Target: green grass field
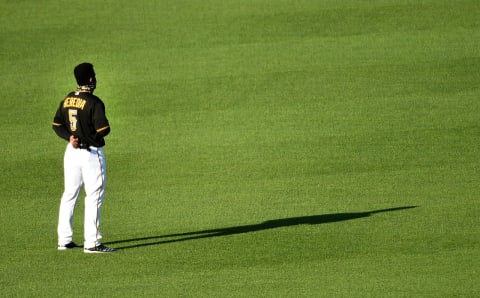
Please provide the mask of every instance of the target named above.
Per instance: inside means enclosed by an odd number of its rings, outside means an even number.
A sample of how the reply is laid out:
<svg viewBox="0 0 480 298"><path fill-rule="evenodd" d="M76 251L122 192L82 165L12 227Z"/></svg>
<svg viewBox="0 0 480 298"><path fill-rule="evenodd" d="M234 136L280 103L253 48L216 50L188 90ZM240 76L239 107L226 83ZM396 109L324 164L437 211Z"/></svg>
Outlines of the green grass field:
<svg viewBox="0 0 480 298"><path fill-rule="evenodd" d="M478 297L480 293L480 209L478 199L480 187L480 1L474 0L228 0L52 1L0 1L0 139L0 229L0 296L5 297L402 297ZM112 131L106 140L108 183L101 221L105 244L120 249L113 255L86 255L81 250L62 252L56 250L57 211L63 188L63 153L66 145L51 129L54 112L65 95L75 88L73 66L85 61L94 63L98 81L97 95L105 101ZM76 212L74 242L83 243L83 195Z"/></svg>

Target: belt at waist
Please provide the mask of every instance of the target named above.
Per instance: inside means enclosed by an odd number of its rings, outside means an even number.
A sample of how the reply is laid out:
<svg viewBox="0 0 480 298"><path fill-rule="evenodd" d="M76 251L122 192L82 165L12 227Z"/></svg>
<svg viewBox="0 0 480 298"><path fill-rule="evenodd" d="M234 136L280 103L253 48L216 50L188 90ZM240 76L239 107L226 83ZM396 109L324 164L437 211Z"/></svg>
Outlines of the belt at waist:
<svg viewBox="0 0 480 298"><path fill-rule="evenodd" d="M98 150L99 147L92 146L87 144L81 143L79 143L78 148L81 149L89 151L94 150Z"/></svg>

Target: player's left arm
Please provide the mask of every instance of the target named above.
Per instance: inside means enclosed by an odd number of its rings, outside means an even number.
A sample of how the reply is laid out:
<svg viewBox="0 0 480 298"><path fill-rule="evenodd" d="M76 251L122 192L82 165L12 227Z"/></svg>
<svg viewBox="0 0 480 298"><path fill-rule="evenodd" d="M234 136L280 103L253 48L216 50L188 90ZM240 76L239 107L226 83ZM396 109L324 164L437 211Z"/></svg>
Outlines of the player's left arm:
<svg viewBox="0 0 480 298"><path fill-rule="evenodd" d="M52 122L52 127L56 134L61 138L65 140L70 141L70 137L71 135L67 129L65 125L56 122Z"/></svg>
<svg viewBox="0 0 480 298"><path fill-rule="evenodd" d="M65 123L64 117L61 110L61 106L60 106L57 111L54 117L53 124L52 122L52 127L56 134L61 138L67 141L70 141L70 138L71 134L67 127Z"/></svg>

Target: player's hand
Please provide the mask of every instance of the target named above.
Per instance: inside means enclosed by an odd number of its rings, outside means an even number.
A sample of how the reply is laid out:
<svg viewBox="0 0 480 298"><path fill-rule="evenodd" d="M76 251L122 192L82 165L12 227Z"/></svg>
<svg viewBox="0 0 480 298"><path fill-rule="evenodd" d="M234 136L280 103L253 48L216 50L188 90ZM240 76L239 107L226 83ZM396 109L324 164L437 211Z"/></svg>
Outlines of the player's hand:
<svg viewBox="0 0 480 298"><path fill-rule="evenodd" d="M75 148L78 148L79 146L79 141L78 137L72 135L71 137L70 135L70 141L69 141L71 145Z"/></svg>

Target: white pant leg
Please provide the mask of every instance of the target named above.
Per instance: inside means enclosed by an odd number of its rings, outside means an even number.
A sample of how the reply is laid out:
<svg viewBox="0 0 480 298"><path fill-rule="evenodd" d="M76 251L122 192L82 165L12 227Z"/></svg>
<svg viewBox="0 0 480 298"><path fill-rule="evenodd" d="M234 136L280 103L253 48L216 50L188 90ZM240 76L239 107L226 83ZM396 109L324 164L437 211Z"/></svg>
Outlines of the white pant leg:
<svg viewBox="0 0 480 298"><path fill-rule="evenodd" d="M57 230L58 236L58 245L65 245L71 242L73 234L72 224L74 211L80 192L82 184L82 178L79 160L78 150L76 150L69 144L66 149L64 157L64 192L61 199L59 211L59 218Z"/></svg>
<svg viewBox="0 0 480 298"><path fill-rule="evenodd" d="M92 148L91 151L81 150L88 153L88 157L82 165L83 180L84 182L86 195L85 200L84 238L85 240L84 247L89 248L97 246L101 244L102 235L99 229L100 223L100 209L104 199L104 194L106 183L106 167L104 154L102 148Z"/></svg>

